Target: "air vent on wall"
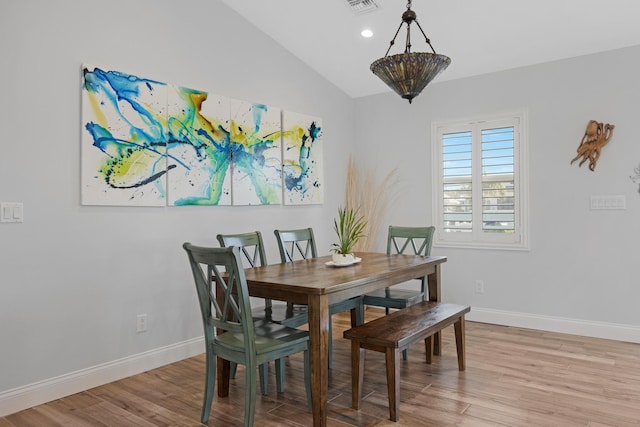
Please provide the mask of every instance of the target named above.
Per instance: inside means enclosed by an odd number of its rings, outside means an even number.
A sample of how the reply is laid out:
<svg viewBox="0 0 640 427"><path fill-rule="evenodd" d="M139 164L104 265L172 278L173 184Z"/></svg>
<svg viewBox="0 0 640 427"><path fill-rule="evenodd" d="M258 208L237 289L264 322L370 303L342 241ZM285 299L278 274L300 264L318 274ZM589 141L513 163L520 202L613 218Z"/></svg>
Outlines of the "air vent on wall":
<svg viewBox="0 0 640 427"><path fill-rule="evenodd" d="M370 12L375 10L379 8L378 4L373 0L347 0L349 6L353 13L358 14L362 14Z"/></svg>

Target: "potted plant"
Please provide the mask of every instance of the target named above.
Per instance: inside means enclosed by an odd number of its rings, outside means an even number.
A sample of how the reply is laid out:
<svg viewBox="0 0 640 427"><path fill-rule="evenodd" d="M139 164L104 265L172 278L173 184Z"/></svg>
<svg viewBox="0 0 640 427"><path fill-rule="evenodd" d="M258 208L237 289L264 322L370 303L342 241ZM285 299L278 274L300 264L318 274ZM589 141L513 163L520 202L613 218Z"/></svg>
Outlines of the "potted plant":
<svg viewBox="0 0 640 427"><path fill-rule="evenodd" d="M351 264L355 262L355 257L353 253L354 246L360 238L364 236L363 232L366 225L366 222L363 216L359 216L357 210L339 207L338 212L338 219L334 219L334 229L338 237L338 243L333 243L331 251L333 252L332 258L334 263L338 265Z"/></svg>

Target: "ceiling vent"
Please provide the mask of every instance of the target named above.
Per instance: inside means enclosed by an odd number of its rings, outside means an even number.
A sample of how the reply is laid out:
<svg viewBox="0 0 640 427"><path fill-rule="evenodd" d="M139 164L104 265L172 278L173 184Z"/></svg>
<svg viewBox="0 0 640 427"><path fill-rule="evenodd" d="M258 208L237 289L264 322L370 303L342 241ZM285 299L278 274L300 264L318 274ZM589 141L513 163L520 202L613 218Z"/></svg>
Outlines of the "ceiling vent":
<svg viewBox="0 0 640 427"><path fill-rule="evenodd" d="M346 0L352 12L358 15L367 13L375 10L379 8L379 5L373 0Z"/></svg>

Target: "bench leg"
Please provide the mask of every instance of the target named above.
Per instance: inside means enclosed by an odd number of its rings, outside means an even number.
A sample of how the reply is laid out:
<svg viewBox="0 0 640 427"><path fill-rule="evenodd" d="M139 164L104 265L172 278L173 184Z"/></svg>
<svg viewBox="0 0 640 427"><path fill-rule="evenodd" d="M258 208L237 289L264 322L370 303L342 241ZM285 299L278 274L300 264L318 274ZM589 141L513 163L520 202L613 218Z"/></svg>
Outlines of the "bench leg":
<svg viewBox="0 0 640 427"><path fill-rule="evenodd" d="M459 320L454 323L455 334L457 353L458 363L460 372L465 370L465 323L464 316L461 316Z"/></svg>
<svg viewBox="0 0 640 427"><path fill-rule="evenodd" d="M362 396L362 392L364 368L365 349L360 347L360 343L356 340L351 340L351 356L352 378L352 408L358 410L360 407Z"/></svg>
<svg viewBox="0 0 640 427"><path fill-rule="evenodd" d="M390 420L397 422L399 418L399 407L400 401L399 397L400 391L400 368L399 351L395 348L386 348L385 353L386 366L387 382L389 406Z"/></svg>

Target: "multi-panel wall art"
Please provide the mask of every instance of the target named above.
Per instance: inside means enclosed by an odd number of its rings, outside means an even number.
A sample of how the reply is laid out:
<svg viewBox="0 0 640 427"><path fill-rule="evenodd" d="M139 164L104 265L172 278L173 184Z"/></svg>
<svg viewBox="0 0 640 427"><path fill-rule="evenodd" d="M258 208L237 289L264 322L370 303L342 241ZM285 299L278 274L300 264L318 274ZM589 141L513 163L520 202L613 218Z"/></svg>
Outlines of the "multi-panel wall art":
<svg viewBox="0 0 640 427"><path fill-rule="evenodd" d="M322 152L322 121L318 118L281 110L275 107L227 98L204 91L191 89L125 73L84 66L82 88L82 147L81 200L84 205L147 206L222 205L315 204L323 203Z"/></svg>
<svg viewBox="0 0 640 427"><path fill-rule="evenodd" d="M321 138L322 134L322 123L320 119L297 113L283 111L283 165L284 187L284 203L289 205L304 204L317 204L323 202L322 154Z"/></svg>

